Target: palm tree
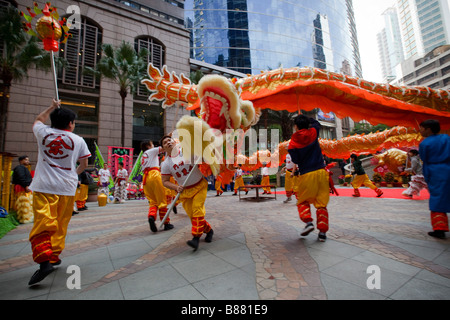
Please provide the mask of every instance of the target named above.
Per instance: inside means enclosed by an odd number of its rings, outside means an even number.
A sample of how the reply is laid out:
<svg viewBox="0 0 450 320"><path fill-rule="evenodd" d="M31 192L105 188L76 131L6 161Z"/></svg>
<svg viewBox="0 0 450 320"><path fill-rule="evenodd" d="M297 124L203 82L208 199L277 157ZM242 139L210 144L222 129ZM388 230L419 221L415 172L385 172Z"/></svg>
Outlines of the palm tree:
<svg viewBox="0 0 450 320"><path fill-rule="evenodd" d="M281 128L281 132L282 140L285 141L290 140L293 133L294 120L295 118L298 114L296 113L292 113L288 111L284 110L271 110L269 108L267 112L271 120L271 123L278 124L279 124Z"/></svg>
<svg viewBox="0 0 450 320"><path fill-rule="evenodd" d="M37 38L27 35L23 28L22 19L18 10L11 6L0 8L0 78L2 82L0 86L0 152L5 151L6 133L6 128L10 93L10 89L13 81L20 81L27 76L28 68L33 67L45 70L49 70L51 66L50 61L50 54L42 49Z"/></svg>
<svg viewBox="0 0 450 320"><path fill-rule="evenodd" d="M119 93L122 100L121 111L122 118L121 129L121 146L124 147L125 141L125 121L124 117L125 113L125 100L129 92L132 94L136 92L140 82L146 74L149 52L145 49L141 49L138 54L130 43L123 41L119 47L115 48L109 44L102 45L102 48L104 55L99 61L95 69L86 67L85 72L110 79L119 85Z"/></svg>

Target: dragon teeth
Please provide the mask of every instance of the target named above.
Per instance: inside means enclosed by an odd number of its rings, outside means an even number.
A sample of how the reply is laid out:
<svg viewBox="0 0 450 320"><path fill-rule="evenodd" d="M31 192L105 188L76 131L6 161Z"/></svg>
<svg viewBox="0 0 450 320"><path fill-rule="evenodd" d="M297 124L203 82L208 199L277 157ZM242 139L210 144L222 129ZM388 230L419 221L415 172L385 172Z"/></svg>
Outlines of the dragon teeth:
<svg viewBox="0 0 450 320"><path fill-rule="evenodd" d="M207 91L204 93L204 97L209 97L218 100L222 102L222 107L219 116L224 116L226 120L227 126L229 128L231 128L231 120L228 109L229 105L226 99L218 94L211 92ZM205 118L206 123L208 121L210 116L210 112L209 108L205 108L205 114L206 112Z"/></svg>

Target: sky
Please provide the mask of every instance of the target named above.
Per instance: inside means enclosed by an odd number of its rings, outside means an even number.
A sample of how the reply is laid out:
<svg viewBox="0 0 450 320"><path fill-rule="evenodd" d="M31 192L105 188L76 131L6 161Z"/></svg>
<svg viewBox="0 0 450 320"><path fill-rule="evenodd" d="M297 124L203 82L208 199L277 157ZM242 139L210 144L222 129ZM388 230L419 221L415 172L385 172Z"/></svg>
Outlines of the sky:
<svg viewBox="0 0 450 320"><path fill-rule="evenodd" d="M354 11L361 59L363 76L363 79L374 82L383 82L378 51L376 34L381 31L384 25L384 19L381 14L389 7L395 3L395 0L353 0Z"/></svg>

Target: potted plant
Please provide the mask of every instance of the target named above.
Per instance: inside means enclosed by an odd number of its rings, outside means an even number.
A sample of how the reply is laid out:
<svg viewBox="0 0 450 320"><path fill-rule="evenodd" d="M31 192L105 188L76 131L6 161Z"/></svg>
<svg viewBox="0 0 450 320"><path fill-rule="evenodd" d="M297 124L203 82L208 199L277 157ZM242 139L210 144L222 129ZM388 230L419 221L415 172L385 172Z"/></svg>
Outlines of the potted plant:
<svg viewBox="0 0 450 320"><path fill-rule="evenodd" d="M402 181L402 187L407 188L409 187L410 176L408 172L403 172L400 174Z"/></svg>
<svg viewBox="0 0 450 320"><path fill-rule="evenodd" d="M344 175L340 175L339 177L338 175L338 181L339 185L343 185L344 183L345 176Z"/></svg>
<svg viewBox="0 0 450 320"><path fill-rule="evenodd" d="M373 175L373 180L376 186L379 187L381 186L382 178L381 174L379 172L375 172Z"/></svg>
<svg viewBox="0 0 450 320"><path fill-rule="evenodd" d="M395 176L394 178L394 173L390 172L387 172L384 177L385 180L387 184L387 187L393 187L394 180Z"/></svg>

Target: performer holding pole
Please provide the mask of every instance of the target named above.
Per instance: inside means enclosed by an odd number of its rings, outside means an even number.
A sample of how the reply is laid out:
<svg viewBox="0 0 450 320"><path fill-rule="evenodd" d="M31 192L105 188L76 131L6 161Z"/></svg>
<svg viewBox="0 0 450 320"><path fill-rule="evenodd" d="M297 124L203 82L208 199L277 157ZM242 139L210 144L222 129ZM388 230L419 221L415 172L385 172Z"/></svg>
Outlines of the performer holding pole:
<svg viewBox="0 0 450 320"><path fill-rule="evenodd" d="M69 109L59 108L59 101L53 100L51 106L37 116L32 129L38 141L38 159L34 178L30 186L33 193L34 224L29 236L34 261L41 266L33 275L29 282L30 286L41 281L54 270L53 266L61 263L59 256L64 249L67 230L72 214L79 174L84 171L88 162L87 158L91 156L86 143L82 138L73 133L76 115ZM51 119L51 127L44 124L49 118ZM76 167L77 160L81 164Z"/></svg>
<svg viewBox="0 0 450 320"><path fill-rule="evenodd" d="M188 164L182 156L181 149L176 144L170 135L166 135L161 139L160 143L167 155L167 157L161 165L161 173L163 185L167 188L178 191L177 197L173 201L165 217L169 215L171 209L179 198L187 214L191 220L193 239L186 242L195 251L198 250L200 237L204 234L206 234L205 242L211 242L214 232L210 225L205 219L205 204L208 188L208 184L198 167L201 158L198 158L195 164ZM177 180L178 185L170 182L171 175Z"/></svg>

